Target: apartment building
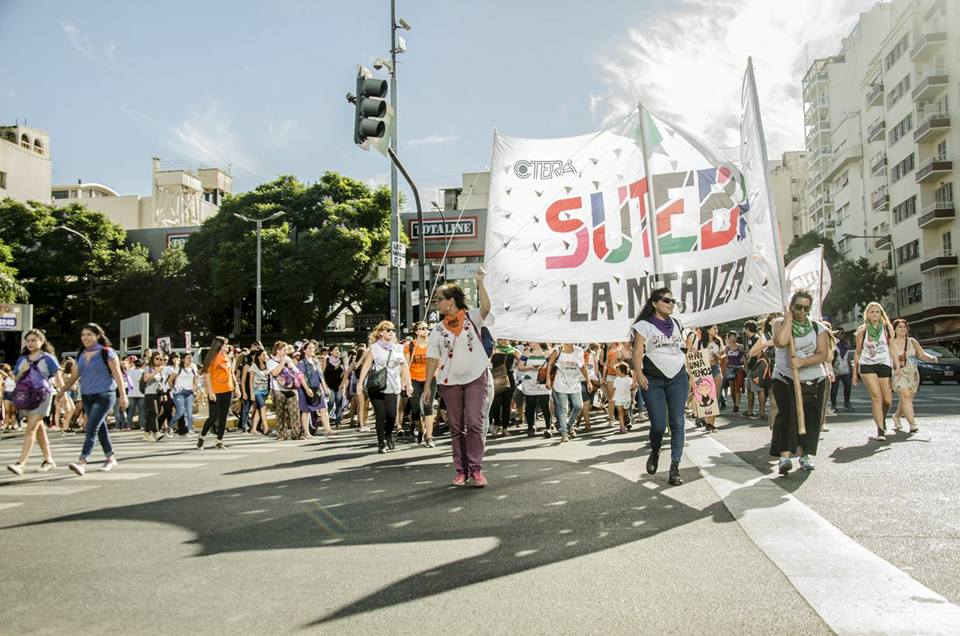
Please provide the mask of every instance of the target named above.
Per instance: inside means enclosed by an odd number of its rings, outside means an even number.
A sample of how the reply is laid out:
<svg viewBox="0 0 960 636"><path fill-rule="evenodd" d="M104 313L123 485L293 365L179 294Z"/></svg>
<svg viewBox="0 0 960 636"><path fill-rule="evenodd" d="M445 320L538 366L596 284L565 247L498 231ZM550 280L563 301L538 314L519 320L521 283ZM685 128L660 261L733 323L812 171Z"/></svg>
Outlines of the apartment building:
<svg viewBox="0 0 960 636"><path fill-rule="evenodd" d="M50 151L50 135L45 131L17 123L13 125L0 126L0 198L8 197L22 202L33 201L48 202L52 177L52 163Z"/></svg>
<svg viewBox="0 0 960 636"><path fill-rule="evenodd" d="M790 245L794 238L812 229L809 225L809 214L806 187L807 179L807 153L803 151L786 151L779 161L772 161L768 168L773 194L773 204L780 224L781 242L785 249Z"/></svg>
<svg viewBox="0 0 960 636"><path fill-rule="evenodd" d="M960 146L960 134L951 121L952 106L960 102L960 3L944 0L898 0L878 4L862 15L852 32L842 42L838 54L812 62L802 81L808 169L809 227L836 241L839 251L849 259L865 258L888 267L897 277L897 291L884 301L890 313L907 318L920 341L935 342L960 339L960 295L957 252L952 246L953 234L960 236L953 199L953 150ZM845 316L841 323L855 323L855 316Z"/></svg>

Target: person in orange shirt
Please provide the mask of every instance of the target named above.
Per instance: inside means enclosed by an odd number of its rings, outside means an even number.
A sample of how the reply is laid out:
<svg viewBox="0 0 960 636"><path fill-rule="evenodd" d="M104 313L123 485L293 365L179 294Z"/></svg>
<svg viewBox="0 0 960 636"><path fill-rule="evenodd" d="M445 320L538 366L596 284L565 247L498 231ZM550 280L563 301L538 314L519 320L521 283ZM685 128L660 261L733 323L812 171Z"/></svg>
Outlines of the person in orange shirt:
<svg viewBox="0 0 960 636"><path fill-rule="evenodd" d="M617 365L621 360L621 355L623 347L623 342L614 342L609 345L604 368L604 380L606 387L606 392L608 419L608 425L613 425L614 407L614 386L617 375L615 370Z"/></svg>
<svg viewBox="0 0 960 636"><path fill-rule="evenodd" d="M417 422L418 443L430 448L435 447L432 437L434 420L433 409L434 396L436 392L436 383L433 377L428 384L426 362L427 346L430 327L424 322L418 322L413 326L416 338L404 347L404 356L408 364L413 385L413 394L410 401L411 411L411 419ZM421 397L425 392L426 396L423 400L421 406Z"/></svg>
<svg viewBox="0 0 960 636"><path fill-rule="evenodd" d="M202 450L204 443L204 438L208 432L215 429L217 440L216 449L224 449L223 438L231 402L237 390L232 365L227 355L227 348L228 340L221 336L216 336L206 354L201 370L205 383L209 407L209 413L197 442L197 448Z"/></svg>

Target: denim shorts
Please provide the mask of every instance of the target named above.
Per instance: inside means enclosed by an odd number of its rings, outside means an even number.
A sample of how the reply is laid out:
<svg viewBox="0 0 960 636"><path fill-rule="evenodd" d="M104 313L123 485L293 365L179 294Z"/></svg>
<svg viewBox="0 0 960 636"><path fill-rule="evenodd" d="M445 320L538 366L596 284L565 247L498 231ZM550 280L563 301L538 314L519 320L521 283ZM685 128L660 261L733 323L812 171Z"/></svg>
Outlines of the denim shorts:
<svg viewBox="0 0 960 636"><path fill-rule="evenodd" d="M261 391L255 391L253 394L255 403L257 408L263 408L265 405L266 399L268 395L268 390Z"/></svg>

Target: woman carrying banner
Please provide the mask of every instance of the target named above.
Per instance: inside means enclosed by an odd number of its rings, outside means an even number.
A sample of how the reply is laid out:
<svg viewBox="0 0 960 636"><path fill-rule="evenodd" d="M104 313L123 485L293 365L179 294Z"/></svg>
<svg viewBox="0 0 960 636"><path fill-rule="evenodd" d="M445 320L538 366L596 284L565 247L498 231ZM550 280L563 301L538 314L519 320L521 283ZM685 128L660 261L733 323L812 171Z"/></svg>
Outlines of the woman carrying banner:
<svg viewBox="0 0 960 636"><path fill-rule="evenodd" d="M816 453L825 411L823 407L828 384L824 367L832 343L826 328L810 319L813 295L801 289L792 295L785 319L778 319L773 322L773 343L776 348L771 388L778 409L773 424L770 454L779 458L778 472L786 476L794 467L790 456L795 452L803 470L809 471L815 469L811 457ZM797 405L793 374L794 367L799 373L802 403ZM802 409L806 433L800 434L797 414ZM790 347L792 337L795 355L791 356Z"/></svg>
<svg viewBox="0 0 960 636"><path fill-rule="evenodd" d="M898 406L893 416L894 430L902 431L901 416L907 419L910 435L919 431L915 421L913 400L919 387L920 378L916 363L917 359L933 363L938 359L926 353L918 342L913 338L909 336L909 325L905 319L898 319L893 322L894 331L893 348L898 357L899 369L894 375L893 388L898 394L900 398Z"/></svg>
<svg viewBox="0 0 960 636"><path fill-rule="evenodd" d="M672 315L676 303L669 288L664 287L656 290L651 294L632 327L633 339L633 366L635 371L634 382L642 391L650 419L650 438L651 452L646 463L646 470L650 475L657 472L664 433L668 424L671 432L671 463L668 480L671 485L679 485L683 483L679 470L684 444L684 410L688 394L692 390L683 349L682 325Z"/></svg>
<svg viewBox="0 0 960 636"><path fill-rule="evenodd" d="M893 330L883 306L876 302L869 302L864 310L863 323L857 330L855 336L856 347L852 372L852 381L855 386L861 378L870 395L873 419L877 430L876 441L886 441L885 433L886 427L885 417L892 403L892 393L891 380L894 371L899 368L899 362L896 356L891 355L890 344L893 334Z"/></svg>
<svg viewBox="0 0 960 636"><path fill-rule="evenodd" d="M437 381L445 406L450 433L453 459L456 475L452 484L463 487L471 478L475 487L485 487L488 481L481 470L485 443L483 426L484 406L488 389L488 359L481 335L481 328L493 323L490 301L484 283L485 271L480 267L475 274L480 308L468 311L462 289L456 285L447 283L438 289L436 299L437 308L443 320L431 330L428 343L426 378L433 378L436 371Z"/></svg>

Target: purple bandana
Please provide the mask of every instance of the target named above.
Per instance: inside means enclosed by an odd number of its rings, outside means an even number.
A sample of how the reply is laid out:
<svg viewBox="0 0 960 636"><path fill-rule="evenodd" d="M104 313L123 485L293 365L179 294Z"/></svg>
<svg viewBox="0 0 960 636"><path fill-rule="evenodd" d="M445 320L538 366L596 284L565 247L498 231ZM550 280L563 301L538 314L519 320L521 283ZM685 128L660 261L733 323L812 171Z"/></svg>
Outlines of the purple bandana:
<svg viewBox="0 0 960 636"><path fill-rule="evenodd" d="M654 315L649 316L649 322L659 330L662 334L668 338L672 336L674 328L674 321L668 317L667 319L661 319Z"/></svg>

